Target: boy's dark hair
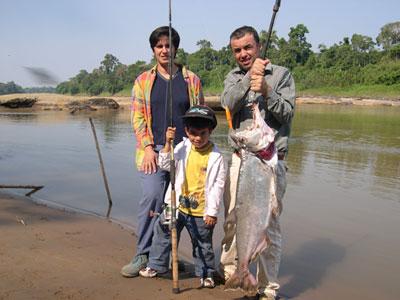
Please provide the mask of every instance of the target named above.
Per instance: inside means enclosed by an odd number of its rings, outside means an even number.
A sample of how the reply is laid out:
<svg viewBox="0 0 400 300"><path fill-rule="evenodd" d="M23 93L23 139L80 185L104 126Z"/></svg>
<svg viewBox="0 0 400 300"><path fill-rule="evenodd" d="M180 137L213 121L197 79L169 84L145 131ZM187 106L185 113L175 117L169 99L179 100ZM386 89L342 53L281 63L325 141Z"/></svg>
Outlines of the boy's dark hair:
<svg viewBox="0 0 400 300"><path fill-rule="evenodd" d="M259 36L257 32L253 27L249 26L243 26L239 28L238 28L231 33L230 37L230 41L233 39L239 39L246 35L246 34L250 34L253 35L254 39L258 45L260 41Z"/></svg>
<svg viewBox="0 0 400 300"><path fill-rule="evenodd" d="M184 126L188 128L188 129L192 128L199 129L209 128L208 129L212 130L215 128L214 123L213 121L201 118L187 118L189 119L184 119Z"/></svg>
<svg viewBox="0 0 400 300"><path fill-rule="evenodd" d="M204 128L214 129L217 125L217 120L214 111L209 107L205 105L194 105L188 109L183 117L182 117L184 125L189 128L203 129Z"/></svg>
<svg viewBox="0 0 400 300"><path fill-rule="evenodd" d="M151 34L149 38L150 45L152 50L156 45L162 36L166 36L169 37L169 27L167 26L163 26L156 28ZM180 37L177 31L173 28L171 28L171 35L172 43L176 51L179 47L180 39Z"/></svg>

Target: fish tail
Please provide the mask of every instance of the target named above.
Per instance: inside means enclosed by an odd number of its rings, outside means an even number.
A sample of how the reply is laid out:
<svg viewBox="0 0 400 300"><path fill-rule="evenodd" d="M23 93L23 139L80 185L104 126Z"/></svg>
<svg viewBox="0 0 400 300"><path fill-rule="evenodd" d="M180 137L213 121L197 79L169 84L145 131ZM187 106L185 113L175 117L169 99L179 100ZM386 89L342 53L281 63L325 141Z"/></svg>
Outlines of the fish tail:
<svg viewBox="0 0 400 300"><path fill-rule="evenodd" d="M234 274L226 281L224 290L235 290L239 288L243 290L248 295L257 293L257 287L258 283L254 276L248 271L248 270L243 273L245 274L238 274L240 273L236 270Z"/></svg>
<svg viewBox="0 0 400 300"><path fill-rule="evenodd" d="M241 284L241 289L248 295L254 295L257 293L257 289L258 283L254 276L249 272L247 272L247 273L243 278Z"/></svg>
<svg viewBox="0 0 400 300"><path fill-rule="evenodd" d="M225 282L225 290L234 290L240 287L241 285L241 280L239 274L240 273L236 270L232 276Z"/></svg>

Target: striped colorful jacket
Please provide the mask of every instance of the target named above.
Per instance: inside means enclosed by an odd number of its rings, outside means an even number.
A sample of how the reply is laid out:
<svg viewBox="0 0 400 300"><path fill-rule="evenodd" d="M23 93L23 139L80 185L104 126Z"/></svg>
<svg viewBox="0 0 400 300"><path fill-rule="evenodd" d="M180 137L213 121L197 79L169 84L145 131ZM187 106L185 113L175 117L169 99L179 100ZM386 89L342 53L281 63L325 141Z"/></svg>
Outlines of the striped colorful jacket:
<svg viewBox="0 0 400 300"><path fill-rule="evenodd" d="M151 126L152 122L151 113L150 97L152 88L157 72L157 64L153 68L140 74L135 81L132 92L131 121L136 138L136 165L139 170L144 157L144 148L148 145L153 145L154 141ZM183 66L182 69L182 73L188 87L188 93L191 106L197 104L204 104L204 98L201 83L198 76Z"/></svg>

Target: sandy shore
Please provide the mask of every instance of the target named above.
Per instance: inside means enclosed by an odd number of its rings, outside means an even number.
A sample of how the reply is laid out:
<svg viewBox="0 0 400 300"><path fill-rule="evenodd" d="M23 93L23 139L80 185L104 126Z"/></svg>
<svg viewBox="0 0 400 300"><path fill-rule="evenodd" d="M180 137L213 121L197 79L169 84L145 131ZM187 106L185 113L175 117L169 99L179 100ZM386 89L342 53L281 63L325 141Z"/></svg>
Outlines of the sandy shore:
<svg viewBox="0 0 400 300"><path fill-rule="evenodd" d="M61 110L68 109L67 106L72 101L84 102L90 99L99 98L107 98L115 100L119 104L122 109L129 109L131 102L131 97L112 96L108 97L97 97L64 95L47 93L41 93L39 94L20 94L0 95L0 104L15 98L28 98L32 99L36 97L37 101L34 106L36 109L55 110ZM400 99L396 100L378 99L349 98L337 97L297 97L296 104L300 105L305 104L332 104L355 105L377 105L396 106L400 106ZM219 96L210 96L205 99L207 104L214 109L218 110L221 109Z"/></svg>
<svg viewBox="0 0 400 300"><path fill-rule="evenodd" d="M193 277L190 272L182 273L180 284L181 293L177 295L172 293L172 281L167 278L146 279L142 278L123 278L119 273L121 266L128 262L134 252L135 238L130 232L107 220L98 217L55 209L36 204L27 198L8 194L0 192L0 224L1 232L0 255L0 299L188 299L224 299L241 298L241 293L223 292L223 286L218 286L214 289L200 289L198 279Z"/></svg>

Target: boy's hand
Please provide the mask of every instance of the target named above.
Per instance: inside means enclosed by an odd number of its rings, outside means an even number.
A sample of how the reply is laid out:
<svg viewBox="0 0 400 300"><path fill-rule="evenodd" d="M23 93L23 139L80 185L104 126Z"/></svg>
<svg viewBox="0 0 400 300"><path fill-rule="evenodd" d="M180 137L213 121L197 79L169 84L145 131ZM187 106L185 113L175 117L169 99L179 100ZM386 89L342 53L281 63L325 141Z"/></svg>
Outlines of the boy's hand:
<svg viewBox="0 0 400 300"><path fill-rule="evenodd" d="M175 137L176 127L168 127L166 131L165 137L166 135L166 141L164 147L162 151L163 152L167 153L170 152L171 148L171 143L174 139Z"/></svg>
<svg viewBox="0 0 400 300"><path fill-rule="evenodd" d="M208 227L212 227L216 225L217 223L217 217L211 216L206 215L205 218L205 223Z"/></svg>
<svg viewBox="0 0 400 300"><path fill-rule="evenodd" d="M175 138L176 127L168 127L166 131L166 142L170 143L170 142L174 140Z"/></svg>

